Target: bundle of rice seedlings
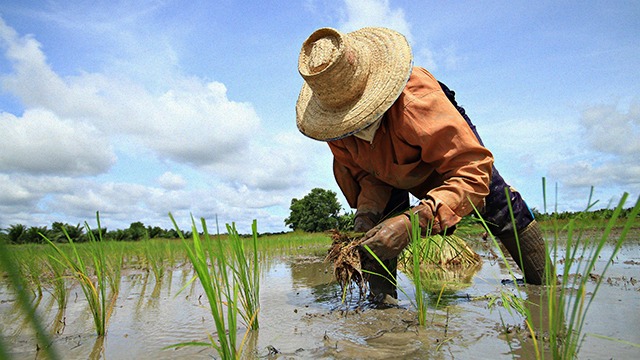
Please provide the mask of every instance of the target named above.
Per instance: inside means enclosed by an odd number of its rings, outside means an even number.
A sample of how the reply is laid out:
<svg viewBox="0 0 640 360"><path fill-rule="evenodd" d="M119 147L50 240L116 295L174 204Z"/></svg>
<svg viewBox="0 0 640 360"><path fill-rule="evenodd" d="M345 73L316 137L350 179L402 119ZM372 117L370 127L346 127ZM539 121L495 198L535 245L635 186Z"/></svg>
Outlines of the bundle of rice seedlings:
<svg viewBox="0 0 640 360"><path fill-rule="evenodd" d="M429 264L443 266L452 267L457 266L462 267L477 264L481 262L480 256L471 249L462 238L454 234L449 235L433 235L419 239L421 252L420 256L425 264Z"/></svg>
<svg viewBox="0 0 640 360"><path fill-rule="evenodd" d="M461 237L451 233L451 235L434 235L418 239L419 246L410 247L403 253L398 266L400 270L406 273L413 279L422 283L422 288L430 292L449 292L459 290L470 285L475 274L480 268L482 264L480 256L471 249ZM420 274L416 274L411 261L416 254L421 264L419 268ZM414 255L413 251L420 251Z"/></svg>

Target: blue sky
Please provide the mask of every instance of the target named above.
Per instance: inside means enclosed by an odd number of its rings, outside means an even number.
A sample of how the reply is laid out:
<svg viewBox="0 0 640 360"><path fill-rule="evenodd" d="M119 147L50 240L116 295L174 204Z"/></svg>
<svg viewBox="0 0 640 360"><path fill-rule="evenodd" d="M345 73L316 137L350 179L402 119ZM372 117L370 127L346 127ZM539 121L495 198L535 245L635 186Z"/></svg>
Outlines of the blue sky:
<svg viewBox="0 0 640 360"><path fill-rule="evenodd" d="M634 202L640 193L640 24L640 2L631 1L442 2L430 1L268 1L49 1L2 1L0 9L0 229L18 223L42 226L58 221L74 224L94 221L96 211L100 211L102 225L110 229L125 228L135 221L170 229L169 211L186 227L191 214L224 224L235 222L241 232L248 232L254 218L261 232L284 231L291 199L304 197L314 186L335 191L348 211L331 172L331 155L326 144L303 137L295 126L295 104L302 82L297 70L297 57L302 42L318 27L333 27L346 32L366 26L385 26L402 32L412 44L415 65L423 66L456 91L459 103L466 108L503 176L524 195L530 206L543 210L542 177L548 179L548 209L578 211L585 207L591 185L602 206L616 201L627 191Z"/></svg>

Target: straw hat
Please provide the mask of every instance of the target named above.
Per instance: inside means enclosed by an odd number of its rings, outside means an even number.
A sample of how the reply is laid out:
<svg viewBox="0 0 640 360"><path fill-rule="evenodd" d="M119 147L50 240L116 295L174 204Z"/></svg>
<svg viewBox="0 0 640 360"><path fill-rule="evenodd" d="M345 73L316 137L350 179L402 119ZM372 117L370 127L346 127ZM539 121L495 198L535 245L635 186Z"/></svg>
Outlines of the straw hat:
<svg viewBox="0 0 640 360"><path fill-rule="evenodd" d="M384 28L365 28L345 34L331 28L322 28L315 31L303 44L298 61L298 71L305 80L296 105L296 119L299 130L308 137L323 141L330 141L345 137L361 130L372 123L388 110L401 93L409 78L412 66L411 48L404 36L392 30Z"/></svg>

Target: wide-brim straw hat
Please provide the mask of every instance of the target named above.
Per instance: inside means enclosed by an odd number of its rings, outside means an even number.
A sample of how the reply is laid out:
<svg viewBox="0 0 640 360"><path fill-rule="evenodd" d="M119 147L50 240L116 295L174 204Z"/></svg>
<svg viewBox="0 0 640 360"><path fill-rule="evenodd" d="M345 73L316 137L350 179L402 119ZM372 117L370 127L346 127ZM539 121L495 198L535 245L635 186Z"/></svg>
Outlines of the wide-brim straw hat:
<svg viewBox="0 0 640 360"><path fill-rule="evenodd" d="M374 122L389 109L401 93L409 78L413 64L411 49L405 37L398 32L385 28L369 27L345 34L331 28L322 28L315 31L303 44L298 61L298 70L305 81L296 104L296 121L299 130L308 137L323 141L332 141L348 136L361 130Z"/></svg>

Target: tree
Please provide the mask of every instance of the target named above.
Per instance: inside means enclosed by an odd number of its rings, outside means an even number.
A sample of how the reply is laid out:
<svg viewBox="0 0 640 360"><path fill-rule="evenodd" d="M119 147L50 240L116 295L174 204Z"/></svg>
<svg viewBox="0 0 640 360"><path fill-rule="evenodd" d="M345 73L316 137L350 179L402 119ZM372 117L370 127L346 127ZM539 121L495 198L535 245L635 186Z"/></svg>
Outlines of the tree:
<svg viewBox="0 0 640 360"><path fill-rule="evenodd" d="M17 244L21 244L26 243L26 238L27 226L20 224L11 225L7 232L7 237L10 243Z"/></svg>
<svg viewBox="0 0 640 360"><path fill-rule="evenodd" d="M351 211L347 213L346 212L338 217L338 224L337 229L340 231L344 232L349 231L353 231L354 229L355 212Z"/></svg>
<svg viewBox="0 0 640 360"><path fill-rule="evenodd" d="M147 233L147 231L145 225L141 222L135 222L130 224L130 226L128 230L130 239L134 241L137 241L143 239Z"/></svg>
<svg viewBox="0 0 640 360"><path fill-rule="evenodd" d="M67 235L74 242L79 242L83 241L83 237L84 233L83 227L79 224L75 226L66 223L58 222L54 222L51 229L49 239L54 242L68 242Z"/></svg>
<svg viewBox="0 0 640 360"><path fill-rule="evenodd" d="M337 199L337 194L330 190L326 190L319 188L315 188L311 190L312 191L301 199L291 199L290 216L285 220L285 224L294 230L301 230L307 232L319 232L324 231L338 227L339 212L341 207Z"/></svg>

